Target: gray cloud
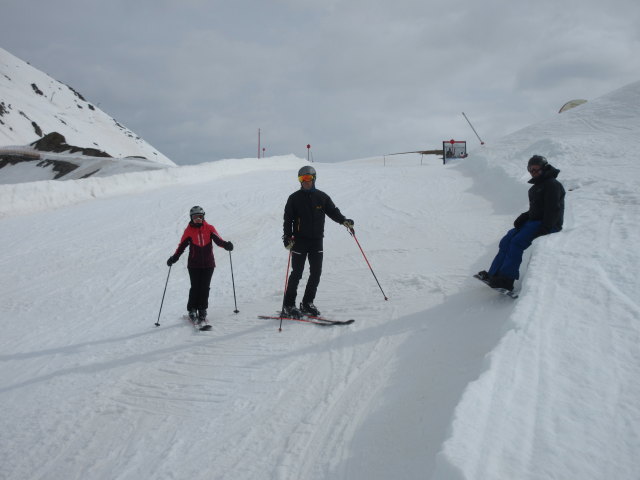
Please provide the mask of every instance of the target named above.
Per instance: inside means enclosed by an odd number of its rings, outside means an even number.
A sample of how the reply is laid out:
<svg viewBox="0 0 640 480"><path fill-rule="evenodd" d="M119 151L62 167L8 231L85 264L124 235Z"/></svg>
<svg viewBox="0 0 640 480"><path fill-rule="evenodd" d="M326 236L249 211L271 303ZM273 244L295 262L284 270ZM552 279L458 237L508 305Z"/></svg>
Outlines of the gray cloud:
<svg viewBox="0 0 640 480"><path fill-rule="evenodd" d="M3 48L77 90L178 163L198 163L205 160L256 155L258 127L268 155L293 153L305 157L307 143L311 143L316 161L341 160L423 148L437 148L445 138L467 139L471 148L478 143L460 112L465 110L486 142L553 115L565 101L577 97L592 99L640 78L640 63L635 58L639 45L640 8L635 1L615 0L604 5L597 1L535 2L492 0L486 2L403 0L394 1L360 0L184 1L63 0L55 2L24 0L4 0L0 32Z"/></svg>

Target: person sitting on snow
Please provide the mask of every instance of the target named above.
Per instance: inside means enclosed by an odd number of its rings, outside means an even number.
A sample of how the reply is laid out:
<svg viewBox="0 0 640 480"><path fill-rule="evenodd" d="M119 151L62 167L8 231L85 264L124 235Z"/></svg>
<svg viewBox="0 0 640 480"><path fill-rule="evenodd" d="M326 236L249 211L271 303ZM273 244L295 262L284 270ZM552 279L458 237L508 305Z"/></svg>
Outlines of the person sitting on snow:
<svg viewBox="0 0 640 480"><path fill-rule="evenodd" d="M557 179L560 170L550 165L545 157L538 155L534 155L529 159L527 168L532 178L528 182L534 185L528 190L529 210L516 218L513 229L509 230L499 243L499 250L488 271L482 271L478 273L478 277L487 282L493 288L503 288L512 292L514 285L514 281L519 278L519 268L522 261L523 253L531 244L533 240L541 236L561 231L563 224L565 191L562 185Z"/></svg>

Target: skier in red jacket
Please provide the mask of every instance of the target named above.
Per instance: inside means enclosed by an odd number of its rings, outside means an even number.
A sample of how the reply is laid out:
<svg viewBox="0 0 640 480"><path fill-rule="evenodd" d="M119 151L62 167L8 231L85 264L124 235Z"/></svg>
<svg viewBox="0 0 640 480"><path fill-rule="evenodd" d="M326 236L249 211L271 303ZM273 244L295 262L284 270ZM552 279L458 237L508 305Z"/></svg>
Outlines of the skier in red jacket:
<svg viewBox="0 0 640 480"><path fill-rule="evenodd" d="M215 228L204 220L205 212L201 206L193 206L190 211L191 220L184 232L175 253L167 261L167 265L170 266L177 262L187 246L189 246L188 267L191 284L187 306L189 317L196 324L206 322L210 284L215 265L213 253L213 243L228 251L233 251L233 243L223 240Z"/></svg>

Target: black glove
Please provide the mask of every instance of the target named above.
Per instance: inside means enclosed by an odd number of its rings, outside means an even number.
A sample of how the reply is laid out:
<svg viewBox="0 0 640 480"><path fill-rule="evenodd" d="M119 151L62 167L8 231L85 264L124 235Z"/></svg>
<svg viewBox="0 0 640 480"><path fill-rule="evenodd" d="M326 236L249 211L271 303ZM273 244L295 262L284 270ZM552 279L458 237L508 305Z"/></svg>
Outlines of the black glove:
<svg viewBox="0 0 640 480"><path fill-rule="evenodd" d="M350 229L354 227L354 221L350 219L344 219L346 220L342 223L345 227L350 228Z"/></svg>
<svg viewBox="0 0 640 480"><path fill-rule="evenodd" d="M234 247L233 246L232 242L229 241L225 242L225 243L223 248L228 251L232 251Z"/></svg>
<svg viewBox="0 0 640 480"><path fill-rule="evenodd" d="M178 258L174 255L172 255L167 261L167 265L170 266L171 266L177 262L178 260Z"/></svg>
<svg viewBox="0 0 640 480"><path fill-rule="evenodd" d="M518 216L514 222L513 226L517 229L519 229L523 227L525 223L529 220L529 216L528 212L525 212Z"/></svg>
<svg viewBox="0 0 640 480"><path fill-rule="evenodd" d="M293 237L285 235L282 236L283 243L286 249L291 250L294 244L294 240Z"/></svg>

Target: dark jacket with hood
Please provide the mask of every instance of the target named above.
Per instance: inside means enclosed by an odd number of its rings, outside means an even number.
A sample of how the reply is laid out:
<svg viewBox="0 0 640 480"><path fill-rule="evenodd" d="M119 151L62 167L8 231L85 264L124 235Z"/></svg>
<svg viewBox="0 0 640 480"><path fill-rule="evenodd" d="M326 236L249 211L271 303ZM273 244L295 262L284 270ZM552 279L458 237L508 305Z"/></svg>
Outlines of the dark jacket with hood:
<svg viewBox="0 0 640 480"><path fill-rule="evenodd" d="M531 179L528 182L534 185L528 190L529 204L529 210L518 217L514 223L515 228L520 228L526 221L531 220L541 221L540 229L536 233L536 237L548 234L555 231L560 231L563 226L565 190L562 185L556 178L561 171L549 164L543 168L541 175Z"/></svg>
<svg viewBox="0 0 640 480"><path fill-rule="evenodd" d="M346 219L327 194L314 188L306 191L302 188L290 195L285 206L283 230L284 237L291 237L307 239L318 239L323 238L324 234L325 214L338 223L343 223Z"/></svg>

